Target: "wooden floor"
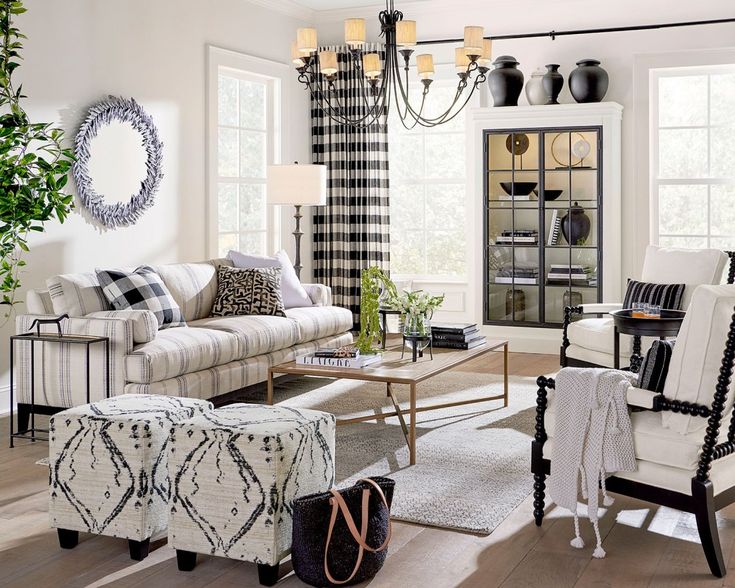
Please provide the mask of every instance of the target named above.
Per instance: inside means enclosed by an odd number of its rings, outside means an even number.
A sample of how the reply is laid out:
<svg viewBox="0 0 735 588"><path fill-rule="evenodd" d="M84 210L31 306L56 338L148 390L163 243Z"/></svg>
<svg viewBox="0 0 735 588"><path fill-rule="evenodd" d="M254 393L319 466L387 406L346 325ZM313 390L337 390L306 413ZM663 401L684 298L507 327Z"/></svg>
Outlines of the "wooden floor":
<svg viewBox="0 0 735 588"><path fill-rule="evenodd" d="M583 518L582 528L587 547L579 551L568 546L573 534L571 517L552 508L541 529L533 525L531 499L526 499L488 538L396 522L389 557L382 572L368 585L372 588L437 588L446 587L479 588L502 587L641 586L735 586L735 507L719 512L721 540L732 574L723 580L711 577L698 541L693 516L618 496L616 502L600 519L607 557L599 561L591 558L593 539L590 527ZM255 565L201 556L199 566L191 573L177 572L174 553L163 541L155 543L148 559L138 563L129 560L125 541L85 535L76 549L62 552L47 519L47 471L33 462L46 455L46 444L21 442L14 450L6 448L7 419L1 419L0 428L0 585L27 588L62 586L66 588L88 586L211 587L258 587ZM557 370L557 357L511 353L511 374L533 376ZM462 366L465 371L503 372L500 353L489 363L484 360ZM284 588L303 586L291 573L278 584Z"/></svg>

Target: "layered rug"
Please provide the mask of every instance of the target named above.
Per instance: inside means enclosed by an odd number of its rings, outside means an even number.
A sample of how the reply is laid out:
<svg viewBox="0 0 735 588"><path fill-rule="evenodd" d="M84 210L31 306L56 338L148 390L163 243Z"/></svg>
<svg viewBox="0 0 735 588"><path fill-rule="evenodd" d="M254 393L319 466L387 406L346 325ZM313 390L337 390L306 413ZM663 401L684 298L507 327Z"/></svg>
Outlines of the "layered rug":
<svg viewBox="0 0 735 588"><path fill-rule="evenodd" d="M391 512L394 518L410 522L489 535L532 491L532 477L530 473L530 447L535 419L535 401L537 388L534 378L510 377L509 406L503 409L501 400L419 413L417 432L417 464L409 467L406 441L396 417L381 420L338 426L336 445L337 480L341 486L363 477L378 475L392 477L397 483ZM276 383L276 402L286 405L332 412L340 419L391 412L393 407L386 395L385 384L317 378L301 378L290 382ZM418 406L502 394L502 376L457 371L441 374L418 386ZM408 386L394 385L393 389L402 407L408 404Z"/></svg>

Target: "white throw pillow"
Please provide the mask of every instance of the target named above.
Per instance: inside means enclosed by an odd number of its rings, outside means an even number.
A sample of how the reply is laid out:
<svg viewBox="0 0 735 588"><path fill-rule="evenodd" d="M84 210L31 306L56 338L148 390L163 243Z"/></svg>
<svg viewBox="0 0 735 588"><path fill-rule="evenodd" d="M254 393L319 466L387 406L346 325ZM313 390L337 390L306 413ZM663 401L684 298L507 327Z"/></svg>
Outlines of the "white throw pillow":
<svg viewBox="0 0 735 588"><path fill-rule="evenodd" d="M283 301L285 309L313 306L313 302L297 277L294 267L287 253L282 250L276 253L274 257L245 254L233 250L229 252L227 257L232 261L235 267L249 269L276 267L281 267L281 284Z"/></svg>

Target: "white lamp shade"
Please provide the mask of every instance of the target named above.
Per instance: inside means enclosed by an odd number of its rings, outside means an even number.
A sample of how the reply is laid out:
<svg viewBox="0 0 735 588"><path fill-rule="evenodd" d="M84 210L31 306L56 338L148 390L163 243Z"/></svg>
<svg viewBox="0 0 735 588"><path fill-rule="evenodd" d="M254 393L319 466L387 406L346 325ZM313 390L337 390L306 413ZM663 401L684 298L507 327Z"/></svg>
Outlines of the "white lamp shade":
<svg viewBox="0 0 735 588"><path fill-rule="evenodd" d="M267 196L269 204L312 205L326 205L327 193L327 165L309 164L304 165L296 164L288 164L286 165L272 165L267 167Z"/></svg>

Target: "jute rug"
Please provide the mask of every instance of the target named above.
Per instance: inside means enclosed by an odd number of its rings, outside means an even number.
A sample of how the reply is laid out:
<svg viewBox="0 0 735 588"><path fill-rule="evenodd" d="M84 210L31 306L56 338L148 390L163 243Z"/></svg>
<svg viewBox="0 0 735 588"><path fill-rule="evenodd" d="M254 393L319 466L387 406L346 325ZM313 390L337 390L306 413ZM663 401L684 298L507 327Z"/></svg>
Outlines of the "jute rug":
<svg viewBox="0 0 735 588"><path fill-rule="evenodd" d="M488 535L532 490L532 477L530 473L530 448L535 416L536 378L511 377L509 406L503 409L501 400L419 413L417 435L417 465L409 466L406 442L396 418L338 426L336 449L337 479L341 486L362 477L382 474L396 480L396 487L392 509L394 519ZM276 384L276 402L292 406L333 412L339 418L392 411L383 384L316 378L301 378L290 382ZM502 377L495 375L449 371L418 386L418 406L502 393ZM404 407L408 400L408 386L393 386L399 400Z"/></svg>

